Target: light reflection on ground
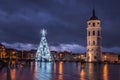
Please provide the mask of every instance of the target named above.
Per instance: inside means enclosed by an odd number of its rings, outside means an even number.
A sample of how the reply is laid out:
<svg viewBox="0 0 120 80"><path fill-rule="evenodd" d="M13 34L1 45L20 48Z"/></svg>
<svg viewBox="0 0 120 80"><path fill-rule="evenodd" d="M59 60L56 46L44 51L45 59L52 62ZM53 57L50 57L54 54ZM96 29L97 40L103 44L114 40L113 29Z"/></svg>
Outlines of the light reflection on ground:
<svg viewBox="0 0 120 80"><path fill-rule="evenodd" d="M93 64L91 63L83 64L75 62L45 62L47 63L43 62L31 62L30 64L26 63L23 65L18 66L15 68L4 67L0 69L0 80L120 80L120 76L119 78L120 72L120 65L114 64Z"/></svg>

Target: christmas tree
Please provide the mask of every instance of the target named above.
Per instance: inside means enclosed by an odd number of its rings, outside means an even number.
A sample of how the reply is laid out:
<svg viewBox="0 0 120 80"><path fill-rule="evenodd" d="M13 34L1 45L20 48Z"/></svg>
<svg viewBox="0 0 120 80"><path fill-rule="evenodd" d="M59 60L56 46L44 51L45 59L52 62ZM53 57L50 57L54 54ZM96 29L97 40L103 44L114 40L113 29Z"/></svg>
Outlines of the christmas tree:
<svg viewBox="0 0 120 80"><path fill-rule="evenodd" d="M49 49L47 41L45 35L46 37L46 30L44 29L42 29L41 32L42 35L39 47L38 47L36 55L36 60L39 61L53 61L53 58Z"/></svg>

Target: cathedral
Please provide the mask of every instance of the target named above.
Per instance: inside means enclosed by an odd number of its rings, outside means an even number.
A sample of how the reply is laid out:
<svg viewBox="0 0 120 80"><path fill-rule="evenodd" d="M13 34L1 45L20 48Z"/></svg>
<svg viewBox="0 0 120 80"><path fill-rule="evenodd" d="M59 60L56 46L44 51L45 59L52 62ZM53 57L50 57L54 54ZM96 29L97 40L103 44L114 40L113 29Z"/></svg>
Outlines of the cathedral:
<svg viewBox="0 0 120 80"><path fill-rule="evenodd" d="M87 52L86 57L86 61L89 62L97 62L102 61L102 52L101 48L102 50L101 41L102 37L101 36L101 22L98 18L95 13L95 10L93 9L92 15L90 19L87 21L87 47L86 54Z"/></svg>

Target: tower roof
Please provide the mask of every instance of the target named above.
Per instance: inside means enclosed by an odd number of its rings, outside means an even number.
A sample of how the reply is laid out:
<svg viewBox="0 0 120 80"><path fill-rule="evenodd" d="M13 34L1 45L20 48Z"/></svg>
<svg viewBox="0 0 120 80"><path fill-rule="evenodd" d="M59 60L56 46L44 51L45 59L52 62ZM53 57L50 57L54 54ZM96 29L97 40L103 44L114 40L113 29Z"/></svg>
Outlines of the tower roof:
<svg viewBox="0 0 120 80"><path fill-rule="evenodd" d="M95 10L93 8L92 14L92 18L91 16L90 20L98 20L98 18L95 14Z"/></svg>

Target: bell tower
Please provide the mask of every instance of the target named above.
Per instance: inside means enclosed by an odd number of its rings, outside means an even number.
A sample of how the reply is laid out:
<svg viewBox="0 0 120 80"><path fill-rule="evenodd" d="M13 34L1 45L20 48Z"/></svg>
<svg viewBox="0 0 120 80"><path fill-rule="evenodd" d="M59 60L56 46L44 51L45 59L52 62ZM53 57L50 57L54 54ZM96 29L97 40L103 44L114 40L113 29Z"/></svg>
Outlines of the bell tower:
<svg viewBox="0 0 120 80"><path fill-rule="evenodd" d="M95 14L95 10L93 9L92 13L92 17L87 21L87 49L86 54L87 52L86 57L86 61L89 62L97 62L102 61L102 53L101 48L102 50L101 42L101 38L102 40L101 35L101 24L100 26L101 22L98 18L97 18Z"/></svg>

